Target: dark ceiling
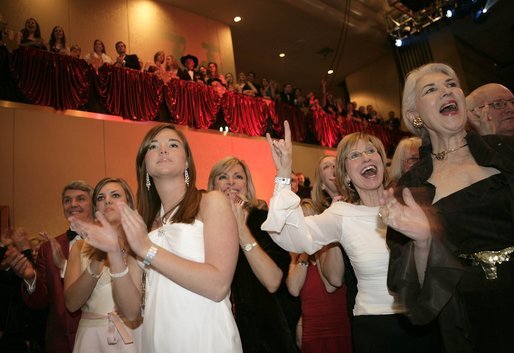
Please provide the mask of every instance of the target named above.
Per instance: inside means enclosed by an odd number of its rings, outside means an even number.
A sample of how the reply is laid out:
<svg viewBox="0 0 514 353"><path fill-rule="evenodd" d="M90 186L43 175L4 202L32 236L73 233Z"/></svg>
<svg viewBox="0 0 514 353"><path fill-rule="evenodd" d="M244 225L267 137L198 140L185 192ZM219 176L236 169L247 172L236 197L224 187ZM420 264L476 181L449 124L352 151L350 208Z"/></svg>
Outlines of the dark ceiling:
<svg viewBox="0 0 514 353"><path fill-rule="evenodd" d="M219 21L231 27L236 64L238 70L256 72L258 77L270 77L282 82L290 82L306 90L319 90L320 80L331 67L336 73L328 77L329 84L334 85L344 80L346 76L368 65L393 50L386 29L386 15L392 11L386 0L240 0L165 0L173 5ZM432 31L443 25L448 26L461 43L505 68L504 72L514 72L514 0L498 0L490 9L487 21L481 24L474 23L469 15L434 27ZM244 19L237 24L232 21L235 16L240 16ZM279 58L279 52L286 52L286 58Z"/></svg>

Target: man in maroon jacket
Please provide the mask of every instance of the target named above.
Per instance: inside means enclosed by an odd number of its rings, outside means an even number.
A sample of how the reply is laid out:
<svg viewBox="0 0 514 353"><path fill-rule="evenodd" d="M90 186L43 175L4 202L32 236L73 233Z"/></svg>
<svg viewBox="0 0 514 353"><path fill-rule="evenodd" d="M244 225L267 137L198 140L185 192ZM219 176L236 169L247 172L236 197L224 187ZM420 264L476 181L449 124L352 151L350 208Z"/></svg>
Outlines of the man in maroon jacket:
<svg viewBox="0 0 514 353"><path fill-rule="evenodd" d="M37 257L35 271L24 271L18 275L23 276L25 282L22 289L22 294L24 301L28 307L34 309L49 307L45 341L45 352L50 353L72 353L76 332L80 316L80 311L72 313L66 310L64 302L63 281L69 250L78 234L69 228L65 233L54 238L50 237L48 242L42 244ZM83 181L73 181L64 187L62 194L62 201L65 219L72 216L87 222L91 221L91 202L92 188Z"/></svg>

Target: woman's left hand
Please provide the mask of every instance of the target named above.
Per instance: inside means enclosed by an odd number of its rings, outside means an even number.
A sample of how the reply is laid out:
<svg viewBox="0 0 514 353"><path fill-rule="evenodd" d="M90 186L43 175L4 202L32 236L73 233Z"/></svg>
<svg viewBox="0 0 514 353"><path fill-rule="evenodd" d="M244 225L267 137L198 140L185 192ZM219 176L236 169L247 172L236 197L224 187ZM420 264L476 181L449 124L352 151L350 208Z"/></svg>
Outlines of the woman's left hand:
<svg viewBox="0 0 514 353"><path fill-rule="evenodd" d="M246 226L246 223L248 212L245 206L246 205L246 201L242 198L242 196L231 193L229 196L230 198L231 207L236 219L237 224L239 229ZM240 230L239 235L240 235L240 237L242 232Z"/></svg>
<svg viewBox="0 0 514 353"><path fill-rule="evenodd" d="M394 196L393 188L391 188L383 192L383 197L380 201L381 206L379 211L379 215L384 223L414 240L422 242L429 240L431 236L431 230L429 220L423 209L417 204L412 195L411 191L407 188L403 189L402 194L405 205L402 205Z"/></svg>
<svg viewBox="0 0 514 353"><path fill-rule="evenodd" d="M133 250L135 254L144 259L152 244L148 236L148 232L147 227L144 221L137 211L133 210L126 204L120 204L119 206L122 217L121 218L121 222L131 249Z"/></svg>

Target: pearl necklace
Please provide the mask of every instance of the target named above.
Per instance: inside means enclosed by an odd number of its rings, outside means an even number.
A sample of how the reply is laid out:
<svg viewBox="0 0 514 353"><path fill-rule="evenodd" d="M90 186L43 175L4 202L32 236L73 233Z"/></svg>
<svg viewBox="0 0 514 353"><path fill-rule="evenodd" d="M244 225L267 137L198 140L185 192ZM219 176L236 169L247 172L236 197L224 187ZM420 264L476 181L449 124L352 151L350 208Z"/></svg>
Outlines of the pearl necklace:
<svg viewBox="0 0 514 353"><path fill-rule="evenodd" d="M430 154L436 158L434 159L441 160L445 160L448 154L456 151L468 145L468 143L465 143L465 144L459 147L451 149L446 151L444 150L438 153L432 153Z"/></svg>

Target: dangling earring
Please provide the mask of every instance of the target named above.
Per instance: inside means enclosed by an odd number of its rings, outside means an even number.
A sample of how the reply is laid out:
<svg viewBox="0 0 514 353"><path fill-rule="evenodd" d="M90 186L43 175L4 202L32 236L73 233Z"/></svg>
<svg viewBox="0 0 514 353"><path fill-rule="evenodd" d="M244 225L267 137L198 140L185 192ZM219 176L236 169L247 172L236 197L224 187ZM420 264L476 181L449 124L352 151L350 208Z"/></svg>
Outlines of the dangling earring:
<svg viewBox="0 0 514 353"><path fill-rule="evenodd" d="M351 180L350 179L347 183L348 188L352 190L354 189L354 188L353 184Z"/></svg>
<svg viewBox="0 0 514 353"><path fill-rule="evenodd" d="M413 120L413 125L414 127L419 129L423 127L423 121L420 116L415 116Z"/></svg>
<svg viewBox="0 0 514 353"><path fill-rule="evenodd" d="M150 190L151 186L150 176L149 176L148 172L146 172L145 183L146 187L148 191Z"/></svg>
<svg viewBox="0 0 514 353"><path fill-rule="evenodd" d="M190 181L189 172L188 174L188 169L186 168L184 172L184 178L186 186L189 187Z"/></svg>

